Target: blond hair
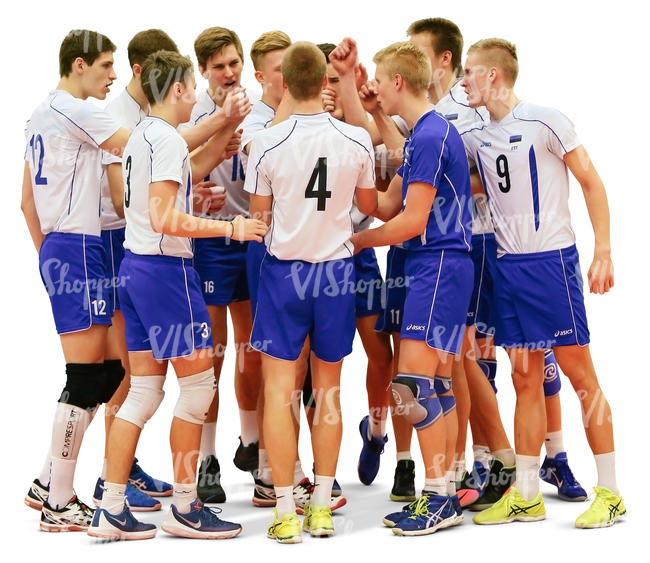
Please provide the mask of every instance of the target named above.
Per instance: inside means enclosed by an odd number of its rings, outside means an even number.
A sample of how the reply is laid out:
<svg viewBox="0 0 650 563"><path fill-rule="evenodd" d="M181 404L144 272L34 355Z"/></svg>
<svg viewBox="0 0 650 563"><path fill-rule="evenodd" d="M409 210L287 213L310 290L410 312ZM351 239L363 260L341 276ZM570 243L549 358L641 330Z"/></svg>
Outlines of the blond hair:
<svg viewBox="0 0 650 563"><path fill-rule="evenodd" d="M281 31L270 31L262 34L253 44L251 48L250 55L255 70L259 70L259 67L264 56L268 53L276 50L288 48L291 44L291 40L287 34Z"/></svg>
<svg viewBox="0 0 650 563"><path fill-rule="evenodd" d="M377 52L373 58L373 60L377 65L381 64L391 78L398 74L403 78L408 88L413 92L417 93L428 90L431 80L431 64L427 55L415 45L410 42L397 42Z"/></svg>
<svg viewBox="0 0 650 563"><path fill-rule="evenodd" d="M308 42L298 42L291 45L284 54L282 60L282 75L292 97L297 100L307 100L320 96L327 67L325 55L315 44Z"/></svg>
<svg viewBox="0 0 650 563"><path fill-rule="evenodd" d="M496 38L489 38L475 42L468 50L468 56L473 52L480 51L482 59L487 67L493 66L501 69L508 80L514 85L518 75L518 61L516 47L514 44L504 39Z"/></svg>
<svg viewBox="0 0 650 563"><path fill-rule="evenodd" d="M229 45L233 45L243 63L243 49L239 38L235 32L226 28L220 27L211 27L201 32L194 42L194 48L198 63L201 68L205 69L208 60L213 54L221 51Z"/></svg>

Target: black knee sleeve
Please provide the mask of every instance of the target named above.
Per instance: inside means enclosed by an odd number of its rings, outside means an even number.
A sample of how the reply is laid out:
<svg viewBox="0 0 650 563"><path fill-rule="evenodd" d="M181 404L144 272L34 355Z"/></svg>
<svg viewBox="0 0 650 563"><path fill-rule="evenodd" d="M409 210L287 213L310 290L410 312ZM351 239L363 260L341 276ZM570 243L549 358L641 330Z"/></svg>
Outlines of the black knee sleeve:
<svg viewBox="0 0 650 563"><path fill-rule="evenodd" d="M105 380L104 393L100 402L104 403L108 403L121 384L126 372L120 360L105 360L103 364L105 373Z"/></svg>
<svg viewBox="0 0 650 563"><path fill-rule="evenodd" d="M88 410L92 410L101 402L104 395L105 383L104 363L92 364L83 364L71 363L66 365L66 372L67 376L66 383L58 402L72 405Z"/></svg>
<svg viewBox="0 0 650 563"><path fill-rule="evenodd" d="M305 408L315 408L316 404L313 392L312 380L311 373L310 362L308 362L306 375L303 387L302 397Z"/></svg>

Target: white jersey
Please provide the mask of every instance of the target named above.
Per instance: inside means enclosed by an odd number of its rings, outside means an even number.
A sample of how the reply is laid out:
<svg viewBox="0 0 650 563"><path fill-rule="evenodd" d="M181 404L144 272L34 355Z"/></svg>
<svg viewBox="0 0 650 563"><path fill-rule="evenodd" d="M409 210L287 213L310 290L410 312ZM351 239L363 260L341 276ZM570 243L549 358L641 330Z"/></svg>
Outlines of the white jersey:
<svg viewBox="0 0 650 563"><path fill-rule="evenodd" d="M25 159L29 165L36 208L43 234L60 232L100 236L100 179L102 174L100 145L118 131L119 125L106 113L91 103L75 97L63 90L53 90L34 111L25 129L26 143Z"/></svg>
<svg viewBox="0 0 650 563"><path fill-rule="evenodd" d="M268 127L275 117L275 111L271 106L260 100L252 105L251 111L244 119L241 125L243 130L242 137L241 146L246 147L258 133Z"/></svg>
<svg viewBox="0 0 650 563"><path fill-rule="evenodd" d="M244 190L254 194L273 197L272 220L265 241L269 253L281 260L304 260L310 262L321 262L353 256L353 245L348 241L353 232L351 216L353 198L356 187L374 189L374 153L369 135L364 129L341 122L323 112L311 115L292 115L288 120L257 134L252 142Z"/></svg>
<svg viewBox="0 0 650 563"><path fill-rule="evenodd" d="M123 228L126 223L125 219L119 217L116 212L112 201L108 179L106 172L106 168L109 164L122 162L121 158L103 150L102 155L102 160L103 170L101 188L101 226L102 230L111 230ZM138 103L125 88L119 95L106 106L105 110L121 126L133 130L147 115L142 109Z"/></svg>
<svg viewBox="0 0 650 563"><path fill-rule="evenodd" d="M212 219L231 220L238 215L248 216L249 200L248 194L243 190L245 169L241 154L237 153L232 157L218 165L205 179L214 182L219 186L223 186L227 195L224 207L215 214L197 214L202 217ZM206 90L200 93L192 112L189 125L195 125L220 109Z"/></svg>
<svg viewBox="0 0 650 563"><path fill-rule="evenodd" d="M140 123L132 133L123 153L123 175L125 191L125 200L124 205L126 222L125 248L137 254L146 255L165 255L188 258L193 257L191 238L171 236L155 232L151 227L149 211L149 187L152 182L171 181L178 183L178 190L174 207L185 213L192 214L192 188L191 168L187 144L172 125L160 118L149 116Z"/></svg>
<svg viewBox="0 0 650 563"><path fill-rule="evenodd" d="M571 121L558 111L521 101L502 119L470 130L462 135L471 162L476 164L486 191L494 225L499 255L508 254L536 253L568 247L575 243L575 236L571 226L568 202L569 184L567 168L563 160L564 155L581 145Z"/></svg>

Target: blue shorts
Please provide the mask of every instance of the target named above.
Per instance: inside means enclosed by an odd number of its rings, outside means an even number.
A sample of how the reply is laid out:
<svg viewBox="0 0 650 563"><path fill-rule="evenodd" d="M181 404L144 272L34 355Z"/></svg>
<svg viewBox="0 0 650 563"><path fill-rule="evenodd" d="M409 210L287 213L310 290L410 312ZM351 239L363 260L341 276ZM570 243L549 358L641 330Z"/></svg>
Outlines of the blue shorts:
<svg viewBox="0 0 650 563"><path fill-rule="evenodd" d="M357 318L379 314L383 311L381 300L384 284L377 261L374 249L370 248L366 248L354 256L354 261L356 277L355 306L355 313Z"/></svg>
<svg viewBox="0 0 650 563"><path fill-rule="evenodd" d="M386 279L385 290L383 297L383 313L378 320L376 330L390 333L401 332L404 305L409 279L405 277L404 266L407 251L401 247L391 246L388 252L387 257Z"/></svg>
<svg viewBox="0 0 650 563"><path fill-rule="evenodd" d="M248 243L231 240L223 237L206 239L199 238L194 240L194 267L200 277L203 296L207 305L225 306L233 302L249 300L249 292L246 271L246 257Z"/></svg>
<svg viewBox="0 0 650 563"><path fill-rule="evenodd" d="M471 257L474 264L474 284L467 317L467 326L476 325L476 338L484 338L494 334L494 321L492 317L493 310L494 274L496 266L496 243L494 234L489 233L472 236L472 246Z"/></svg>
<svg viewBox="0 0 650 563"><path fill-rule="evenodd" d="M251 340L252 347L272 357L293 361L298 358L308 334L312 352L320 359L327 362L338 362L351 352L356 328L355 317L355 275L353 257L318 263L279 260L267 253L263 258L259 280L258 300L255 312Z"/></svg>
<svg viewBox="0 0 650 563"><path fill-rule="evenodd" d="M62 334L86 330L95 324L111 325L111 311L109 307L108 296L111 290L111 284L107 279L105 267L105 254L101 238L97 236L81 234L52 232L45 236L39 255L39 270L50 300L57 333Z"/></svg>
<svg viewBox="0 0 650 563"><path fill-rule="evenodd" d="M125 283L118 288L119 297L125 322L125 333L128 352L151 351L156 359L169 359L191 355L194 350L212 348L212 340L210 319L201 293L199 276L191 265L191 260L172 256L148 255L138 255L126 250L119 274Z"/></svg>
<svg viewBox="0 0 650 563"><path fill-rule="evenodd" d="M111 289L107 293L107 299L109 302L109 310L112 315L115 310L120 310L118 293L117 289L121 283L118 275L120 266L124 256L125 227L111 230L102 230L101 237L104 247L106 256L106 265L105 265L107 276L111 283Z"/></svg>
<svg viewBox="0 0 650 563"><path fill-rule="evenodd" d="M248 245L246 257L246 268L249 294L253 316L256 309L261 265L266 252L266 247L264 242L250 241Z"/></svg>
<svg viewBox="0 0 650 563"><path fill-rule="evenodd" d="M429 347L455 354L460 352L465 332L467 313L473 285L474 266L468 252L444 250L437 252L408 252L405 264L405 274L411 277L404 307L404 316L402 324L401 339L405 338L425 341Z"/></svg>
<svg viewBox="0 0 650 563"><path fill-rule="evenodd" d="M530 254L509 254L497 259L495 282L496 344L509 348L551 348L555 346L576 345L584 346L590 342L583 296L583 285L577 249L572 246L564 249Z"/></svg>

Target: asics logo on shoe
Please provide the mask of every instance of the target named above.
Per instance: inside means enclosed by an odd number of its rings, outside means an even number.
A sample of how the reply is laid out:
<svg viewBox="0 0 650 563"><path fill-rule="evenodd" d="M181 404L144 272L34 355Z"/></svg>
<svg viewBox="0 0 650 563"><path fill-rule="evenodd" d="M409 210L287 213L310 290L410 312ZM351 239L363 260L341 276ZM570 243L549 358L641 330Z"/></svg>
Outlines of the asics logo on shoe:
<svg viewBox="0 0 650 563"><path fill-rule="evenodd" d="M528 513L528 509L529 510L536 507L540 505L542 503L535 503L535 504L527 506L520 506L515 504L510 510L508 516L518 515L523 513L524 514Z"/></svg>
<svg viewBox="0 0 650 563"><path fill-rule="evenodd" d="M193 528L198 529L201 527L201 522L200 518L199 521L195 523L188 520L177 513L176 517L181 520L186 524Z"/></svg>
<svg viewBox="0 0 650 563"><path fill-rule="evenodd" d="M609 519L611 520L615 517L617 513L621 509L619 509L621 501L620 501L615 505L610 504L609 513Z"/></svg>

